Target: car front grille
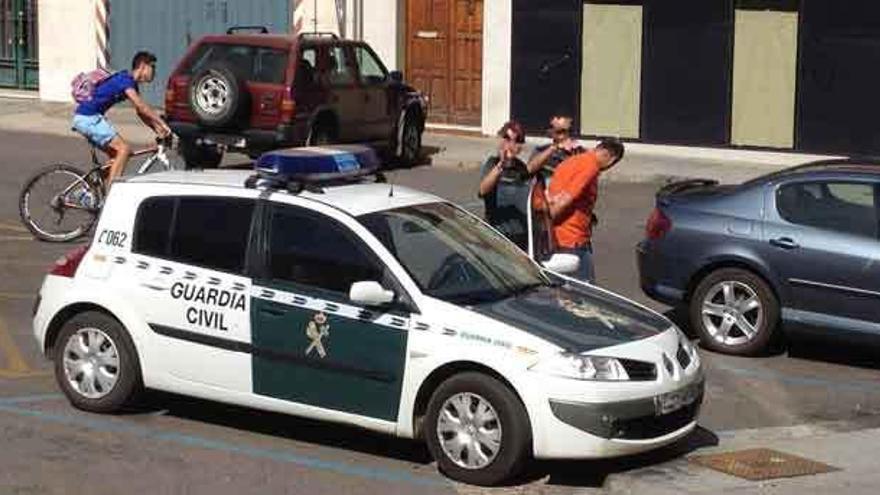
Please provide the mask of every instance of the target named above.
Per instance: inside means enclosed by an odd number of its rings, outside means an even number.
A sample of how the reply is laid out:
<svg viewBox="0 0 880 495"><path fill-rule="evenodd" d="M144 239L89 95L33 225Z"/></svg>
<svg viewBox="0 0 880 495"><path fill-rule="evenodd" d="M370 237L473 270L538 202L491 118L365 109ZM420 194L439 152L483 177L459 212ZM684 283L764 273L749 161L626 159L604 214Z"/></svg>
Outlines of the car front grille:
<svg viewBox="0 0 880 495"><path fill-rule="evenodd" d="M699 411L701 399L689 405L665 415L654 415L624 420L618 420L615 424L615 438L634 440L640 440L661 437L684 427L693 421Z"/></svg>
<svg viewBox="0 0 880 495"><path fill-rule="evenodd" d="M626 371L631 381L653 381L657 379L657 372L656 365L652 363L625 359L621 359L619 360Z"/></svg>

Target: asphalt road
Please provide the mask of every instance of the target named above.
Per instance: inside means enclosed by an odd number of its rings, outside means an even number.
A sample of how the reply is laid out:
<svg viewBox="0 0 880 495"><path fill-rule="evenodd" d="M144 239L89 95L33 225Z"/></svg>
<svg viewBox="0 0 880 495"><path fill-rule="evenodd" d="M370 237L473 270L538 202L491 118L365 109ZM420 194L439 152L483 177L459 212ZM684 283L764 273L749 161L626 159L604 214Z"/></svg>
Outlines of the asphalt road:
<svg viewBox="0 0 880 495"><path fill-rule="evenodd" d="M361 493L475 493L483 491L453 483L439 475L422 445L349 428L154 393L142 409L118 416L91 415L72 409L58 392L47 362L41 358L31 337L30 320L33 298L50 263L73 246L34 242L18 222L17 199L22 182L37 168L59 160L84 162L88 155L84 143L78 139L0 132L0 280L0 492L7 493ZM608 475L660 463L738 432L796 425L829 424L838 429L857 429L880 424L880 366L871 362L877 352L823 343L796 345L762 358L742 359L702 352L708 375L708 390L698 432L677 445L648 455L614 461L535 463L527 476L499 492L569 493L598 491ZM657 184L602 184L595 246L598 283L664 312L670 309L646 299L639 290L633 248L641 236ZM475 170L423 166L390 173L393 182L426 189L478 211ZM232 158L230 166L247 162Z"/></svg>

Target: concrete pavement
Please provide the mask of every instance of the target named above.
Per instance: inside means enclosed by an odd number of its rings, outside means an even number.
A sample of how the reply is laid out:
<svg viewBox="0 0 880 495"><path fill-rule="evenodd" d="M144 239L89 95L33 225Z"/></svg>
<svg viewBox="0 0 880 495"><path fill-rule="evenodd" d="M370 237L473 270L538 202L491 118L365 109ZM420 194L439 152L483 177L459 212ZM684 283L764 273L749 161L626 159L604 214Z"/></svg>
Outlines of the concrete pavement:
<svg viewBox="0 0 880 495"><path fill-rule="evenodd" d="M451 488L457 493L569 493L568 488L576 487L574 493L779 493L783 494L826 493L845 490L850 494L873 494L880 485L880 471L873 453L880 438L880 415L880 411L864 409L864 420L801 424L793 426L723 430L733 423L733 417L723 416L714 421L709 414L702 423L709 429L699 431L661 456L644 456L612 462L572 463L573 481L556 482L552 473L546 483L539 481L520 486L489 490L455 485ZM610 179L614 181L650 181L660 177L710 176L730 183L749 173L757 174L790 165L781 161L768 164L759 160L717 160L704 158L665 156L661 152L646 154L632 144L627 159ZM738 450L757 447L770 448L829 464L842 470L831 473L761 482L749 481L722 474L689 462L687 456ZM443 194L455 200L473 197L473 172L495 141L489 138L472 138L428 133L425 143L435 166L441 168L448 183ZM786 381L774 381L764 393L749 384L750 380L777 378L778 373L767 375L771 359L738 362L737 374L714 374L713 387L724 389L716 391L716 405L708 404L704 411L719 408L721 399L740 394L753 402L724 402L725 406L736 408L730 414L746 416L754 412L746 409L782 409L786 401L778 395L768 398L774 390L778 392L796 389L793 378L786 375ZM0 130L10 125L27 132L71 136L68 126L69 107L2 100L0 104ZM843 389L859 378L855 368L843 370L837 385L810 377L826 366L818 362L785 360L801 378L797 385L816 393L825 393L843 404L863 393L860 388ZM70 480L80 479L73 468L65 472L65 459L57 458L46 465L49 475L29 462L54 448L50 445L25 455L13 448L6 459L17 456L19 463L3 463L7 482L29 480L43 488L54 475L67 472ZM39 281L33 273L26 272L20 251L40 251L40 269L69 246L29 245L11 237L3 245L10 264L2 267L9 289L22 290L21 284ZM197 485L202 478L192 475L217 461L205 457L204 444L189 446L183 459L169 458L168 450L154 445L156 458L170 466L191 465L190 470L181 473L174 481L183 480L201 488L192 492L207 491L215 485ZM106 454L135 470L136 464L157 462L153 457L126 458L128 453L137 452L134 448L123 450L119 446L129 442L144 448L140 437L134 436L128 441L124 435L96 428ZM43 149L39 140L29 141L16 138L15 145L25 149L5 150L10 155L42 159L77 152L78 148L68 143L67 149ZM292 470L293 475L316 477L312 489L326 476L334 480L325 482L336 490L368 491L389 488L358 484L358 477L350 478L332 472L314 475L310 472ZM388 459L388 451L365 460L351 452L350 440L346 436L339 450L332 443L321 447L322 457L351 457L360 462L372 462L397 469L406 466ZM228 432L216 432L199 416L195 424L187 423L184 432L195 429L203 439L226 438L227 442L256 441L250 431L227 438ZM647 208L640 204L630 208L610 208L603 221L621 231L625 217L636 215L639 224ZM132 141L147 141L150 133L134 122L134 116L124 111L113 117ZM11 300L4 301L3 314L10 322L25 321L29 316L30 300ZM430 167L419 167L399 174L400 183L435 184L437 180ZM0 427L5 440L25 439L36 436L39 424L29 422L13 428L9 423ZM25 383L0 376L2 396L32 394L40 390L24 389ZM241 468L241 485L268 471L267 462L261 456L252 469ZM273 431L268 441L272 447L251 454L275 453L278 448L290 448L291 442ZM23 404L5 404L1 404L15 418L36 418ZM297 488L293 481L281 476L262 492ZM629 188L649 189L650 185L622 184L612 191L624 196L635 194ZM595 484L581 482L585 469L604 473ZM612 249L619 250L627 242L615 242L602 252L605 262L611 261ZM300 453L312 453L316 447L306 437L301 445L295 444ZM435 477L431 466L417 465L414 469L419 476ZM797 410L802 421L815 421L815 416L802 405ZM56 390L48 377L42 377L40 383L48 393ZM18 324L13 336L23 341L28 329ZM240 452L232 452L226 465L238 464ZM170 492L190 491L169 483L163 486ZM862 387L876 376L863 370ZM55 409L43 413L39 418L57 419ZM11 193L5 215L14 215ZM150 417L132 417L129 422L142 423ZM56 405L65 414L71 412L60 402ZM605 263L610 281L613 264ZM338 477L352 484L339 487ZM13 192L19 185L13 180L8 185ZM400 491L414 491L415 487L404 485ZM622 254L630 263L631 251ZM64 430L52 434L63 435L73 434ZM710 354L705 360L721 361ZM335 431L334 427L327 426L323 431ZM14 228L13 220L10 216L7 223ZM286 429L298 430L285 422ZM613 235L609 232L602 235L607 239ZM733 384L743 385L741 389L733 388ZM90 417L88 425L97 425ZM17 178L15 170L8 177ZM454 173L457 168L467 173ZM14 361L9 355L0 357ZM51 493L46 489L35 493ZM114 470L116 465L104 464Z"/></svg>
<svg viewBox="0 0 880 495"><path fill-rule="evenodd" d="M606 175L606 180L624 182L653 182L689 178L712 178L724 183L736 183L773 171L813 160L830 157L794 153L745 150L726 148L705 148L628 143L625 160ZM73 105L4 97L0 96L0 130L38 133L71 136L70 119ZM424 135L424 149L434 167L474 169L496 148L496 139L491 137L467 136L429 131ZM134 143L148 143L152 133L139 122L131 107L113 109L108 115L123 135ZM523 156L529 156L532 147L548 140L536 137L528 139ZM590 147L594 142L584 141Z"/></svg>

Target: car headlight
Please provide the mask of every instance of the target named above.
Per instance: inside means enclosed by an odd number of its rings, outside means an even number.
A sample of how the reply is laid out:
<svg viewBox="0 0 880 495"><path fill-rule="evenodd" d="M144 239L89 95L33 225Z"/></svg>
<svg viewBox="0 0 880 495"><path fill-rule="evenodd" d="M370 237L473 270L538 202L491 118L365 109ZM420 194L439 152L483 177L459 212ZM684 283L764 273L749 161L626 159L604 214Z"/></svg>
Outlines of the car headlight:
<svg viewBox="0 0 880 495"><path fill-rule="evenodd" d="M628 374L619 360L615 358L574 354L570 353L561 353L541 360L529 368L533 371L568 378L583 380L612 381L624 381L629 380Z"/></svg>

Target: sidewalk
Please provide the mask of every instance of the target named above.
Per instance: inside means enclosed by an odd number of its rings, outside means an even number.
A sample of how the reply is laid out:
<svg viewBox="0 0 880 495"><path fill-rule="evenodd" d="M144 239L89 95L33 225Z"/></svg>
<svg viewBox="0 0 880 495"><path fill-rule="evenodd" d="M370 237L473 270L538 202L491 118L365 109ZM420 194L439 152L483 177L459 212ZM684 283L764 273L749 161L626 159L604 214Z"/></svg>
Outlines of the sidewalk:
<svg viewBox="0 0 880 495"><path fill-rule="evenodd" d="M724 183L736 183L773 171L814 160L829 157L791 153L754 151L720 148L705 148L627 143L625 160L606 175L606 180L624 182L651 182L689 178L712 178ZM50 103L33 100L0 97L0 130L49 134L71 137L76 136L70 129L71 104ZM427 131L424 136L423 144L433 166L457 169L477 169L485 158L498 145L495 137L473 137ZM153 134L141 124L131 108L112 109L108 115L122 134L130 141L137 144L147 144ZM543 138L529 138L523 156L528 157L533 146L548 141ZM595 142L585 141L585 145L592 146Z"/></svg>
<svg viewBox="0 0 880 495"><path fill-rule="evenodd" d="M614 494L643 494L662 495L727 493L748 494L789 494L793 495L843 493L850 495L874 495L880 486L880 471L875 453L880 440L880 428L846 431L841 424L830 424L825 426L820 425L744 430L719 434L718 446L700 449L664 464L652 465L623 473L610 475L605 481L604 491ZM767 448L826 464L840 470L827 473L759 481L750 481L697 465L687 459L692 456L745 450L754 448Z"/></svg>

